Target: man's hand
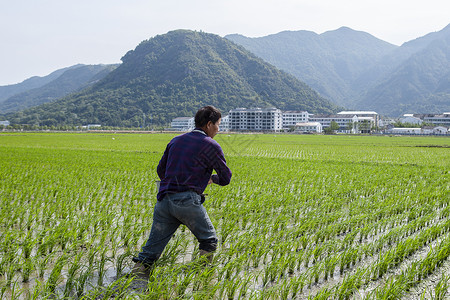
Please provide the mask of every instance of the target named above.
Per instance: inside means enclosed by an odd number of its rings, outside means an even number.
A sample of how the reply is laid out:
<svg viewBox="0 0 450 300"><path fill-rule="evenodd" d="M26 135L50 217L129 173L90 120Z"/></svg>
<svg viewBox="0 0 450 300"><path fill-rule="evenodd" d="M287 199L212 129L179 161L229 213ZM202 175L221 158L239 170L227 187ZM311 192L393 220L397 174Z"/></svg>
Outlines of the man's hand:
<svg viewBox="0 0 450 300"><path fill-rule="evenodd" d="M213 183L212 178L210 178L208 182L208 185Z"/></svg>

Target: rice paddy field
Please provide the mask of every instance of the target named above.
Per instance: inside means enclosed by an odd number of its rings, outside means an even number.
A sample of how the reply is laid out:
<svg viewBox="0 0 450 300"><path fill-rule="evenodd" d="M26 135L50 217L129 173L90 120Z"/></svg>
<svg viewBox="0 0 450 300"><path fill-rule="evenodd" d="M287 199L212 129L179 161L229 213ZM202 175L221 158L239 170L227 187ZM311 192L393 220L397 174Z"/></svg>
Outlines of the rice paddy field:
<svg viewBox="0 0 450 300"><path fill-rule="evenodd" d="M175 134L65 133L0 133L0 299L330 299L450 299L450 139L446 137L327 136L267 134L220 134L215 138L222 146L233 175L231 184L225 187L208 186L205 206L218 234L219 245L212 264L206 268L197 262L198 248L195 238L184 226L180 227L167 247L144 288L134 289L132 280L122 276L132 268L131 257L136 255L147 238L151 227L153 208L156 201L156 167L167 143Z"/></svg>

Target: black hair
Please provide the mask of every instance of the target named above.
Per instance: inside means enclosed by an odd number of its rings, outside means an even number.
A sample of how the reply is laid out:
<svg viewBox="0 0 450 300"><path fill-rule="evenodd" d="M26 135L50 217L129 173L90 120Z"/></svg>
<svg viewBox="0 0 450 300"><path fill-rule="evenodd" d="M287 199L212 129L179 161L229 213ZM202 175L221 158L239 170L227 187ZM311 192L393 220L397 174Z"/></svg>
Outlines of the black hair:
<svg viewBox="0 0 450 300"><path fill-rule="evenodd" d="M197 128L205 126L210 120L214 125L220 118L221 120L221 113L218 109L213 106L206 106L201 108L197 111L197 112L195 116L195 125Z"/></svg>

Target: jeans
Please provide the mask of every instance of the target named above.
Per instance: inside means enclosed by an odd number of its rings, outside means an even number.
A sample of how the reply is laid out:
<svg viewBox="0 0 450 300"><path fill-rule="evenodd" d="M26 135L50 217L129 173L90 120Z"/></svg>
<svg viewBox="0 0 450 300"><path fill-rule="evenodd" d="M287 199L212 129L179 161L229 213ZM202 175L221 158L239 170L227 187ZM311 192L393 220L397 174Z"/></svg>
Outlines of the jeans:
<svg viewBox="0 0 450 300"><path fill-rule="evenodd" d="M189 191L173 194L167 194L162 200L157 202L154 208L153 223L149 237L138 256L132 260L137 261L150 265L160 257L167 244L181 223L186 225L195 236L199 242L199 249L210 252L215 251L217 246L217 239L215 230L203 205L202 206L201 196L194 192Z"/></svg>

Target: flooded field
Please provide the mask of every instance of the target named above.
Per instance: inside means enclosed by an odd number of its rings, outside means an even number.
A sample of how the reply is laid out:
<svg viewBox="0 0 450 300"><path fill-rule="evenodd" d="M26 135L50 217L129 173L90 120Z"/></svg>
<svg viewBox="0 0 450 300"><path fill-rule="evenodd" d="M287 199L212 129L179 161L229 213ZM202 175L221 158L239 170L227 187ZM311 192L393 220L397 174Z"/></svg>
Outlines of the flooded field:
<svg viewBox="0 0 450 300"><path fill-rule="evenodd" d="M196 240L186 228L181 226L167 247L148 282L138 283L123 277L132 267L131 257L137 254L149 233L156 196L156 166L172 134L9 133L0 135L0 293L2 299L106 299L110 298L189 299L410 299L441 299L449 295L450 215L450 138L431 137L311 136L272 134L246 135L220 134L215 138L221 145L233 174L232 183L227 187L209 186L205 206L218 233L219 246L211 266L205 267L197 262L198 248Z"/></svg>

